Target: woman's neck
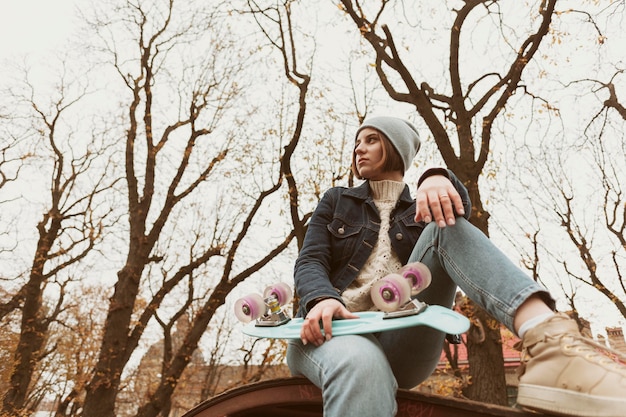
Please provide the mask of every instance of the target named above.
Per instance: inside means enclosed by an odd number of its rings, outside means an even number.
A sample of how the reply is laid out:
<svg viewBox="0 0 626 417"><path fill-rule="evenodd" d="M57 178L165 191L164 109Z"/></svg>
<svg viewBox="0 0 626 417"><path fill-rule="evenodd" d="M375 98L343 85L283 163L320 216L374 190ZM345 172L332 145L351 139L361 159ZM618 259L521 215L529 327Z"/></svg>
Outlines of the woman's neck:
<svg viewBox="0 0 626 417"><path fill-rule="evenodd" d="M393 171L389 172L384 172L379 174L372 178L369 178L370 181L377 181L388 180L392 181L401 182L403 181L404 175L402 172L398 171Z"/></svg>

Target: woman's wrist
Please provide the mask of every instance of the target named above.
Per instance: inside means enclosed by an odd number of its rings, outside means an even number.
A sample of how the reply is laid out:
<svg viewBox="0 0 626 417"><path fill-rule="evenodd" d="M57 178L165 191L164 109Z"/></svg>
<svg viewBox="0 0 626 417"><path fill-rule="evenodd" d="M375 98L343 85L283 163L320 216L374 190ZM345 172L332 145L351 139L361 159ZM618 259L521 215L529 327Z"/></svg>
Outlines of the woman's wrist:
<svg viewBox="0 0 626 417"><path fill-rule="evenodd" d="M450 175L448 170L446 168L440 167L436 167L434 168L430 168L425 171L420 177L417 184L417 187L419 187L425 179L432 176L439 175L445 176L446 178L450 179Z"/></svg>

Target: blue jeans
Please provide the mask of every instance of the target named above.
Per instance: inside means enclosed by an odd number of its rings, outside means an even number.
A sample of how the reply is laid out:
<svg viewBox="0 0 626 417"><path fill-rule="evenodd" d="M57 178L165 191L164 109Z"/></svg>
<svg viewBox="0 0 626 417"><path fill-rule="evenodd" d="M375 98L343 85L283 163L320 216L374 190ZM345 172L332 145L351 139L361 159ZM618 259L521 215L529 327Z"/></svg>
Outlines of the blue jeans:
<svg viewBox="0 0 626 417"><path fill-rule="evenodd" d="M439 362L445 334L427 327L421 326L367 335L338 336L318 347L311 344L303 345L300 340L290 340L287 352L287 362L292 374L305 376L323 391L324 417L370 416L374 417L394 416L397 408L395 398L396 388L412 388L430 376ZM430 287L417 296L426 303L452 307L458 287L471 299L512 331L514 315L518 307L533 294L540 293L549 304L554 304L547 291L515 265L480 231L463 218L456 218L456 224L442 229L431 223L424 230L413 250L409 262L421 261L430 268L433 279Z"/></svg>

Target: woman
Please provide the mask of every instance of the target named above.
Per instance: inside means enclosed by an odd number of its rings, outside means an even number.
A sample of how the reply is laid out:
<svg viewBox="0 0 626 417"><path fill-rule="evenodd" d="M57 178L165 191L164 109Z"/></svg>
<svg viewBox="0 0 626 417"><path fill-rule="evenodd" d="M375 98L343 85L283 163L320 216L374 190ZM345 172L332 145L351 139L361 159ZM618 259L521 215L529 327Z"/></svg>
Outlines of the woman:
<svg viewBox="0 0 626 417"><path fill-rule="evenodd" d="M520 270L468 221L471 206L467 191L451 171L439 168L426 171L419 180L415 201L402 177L420 148L419 133L411 123L394 117L378 117L367 120L357 131L351 166L355 176L365 181L356 188L335 187L326 192L312 216L303 245L295 265L295 283L300 302L298 316L305 317L300 340L290 342L286 357L293 375L304 375L323 391L324 416L393 416L396 412L396 388L412 388L428 377L438 364L445 334L423 326L374 334L332 337L331 320L356 318L353 312L373 309L369 291L374 282L409 262L421 261L432 272L432 284L417 297L427 303L452 307L457 285L466 295L517 334L523 341L525 368L520 380L518 403L527 407L579 416L619 416L626 407L626 367L605 357L580 336L576 323L564 315L555 313L553 300L547 291Z"/></svg>

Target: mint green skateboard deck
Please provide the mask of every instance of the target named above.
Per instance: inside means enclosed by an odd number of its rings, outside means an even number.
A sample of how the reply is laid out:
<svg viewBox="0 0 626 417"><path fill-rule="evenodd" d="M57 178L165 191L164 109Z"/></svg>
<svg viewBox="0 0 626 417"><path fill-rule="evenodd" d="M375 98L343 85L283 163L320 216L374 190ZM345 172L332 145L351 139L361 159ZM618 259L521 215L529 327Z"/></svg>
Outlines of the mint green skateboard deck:
<svg viewBox="0 0 626 417"><path fill-rule="evenodd" d="M416 326L427 326L448 334L460 334L468 331L470 323L468 319L462 315L445 307L434 305L430 305L422 311L416 314L401 317L385 318L385 312L357 312L358 319L333 320L332 331L333 336L374 333ZM260 338L291 339L299 339L303 318L295 318L279 326L258 326L254 321L244 325L243 332L247 335Z"/></svg>

